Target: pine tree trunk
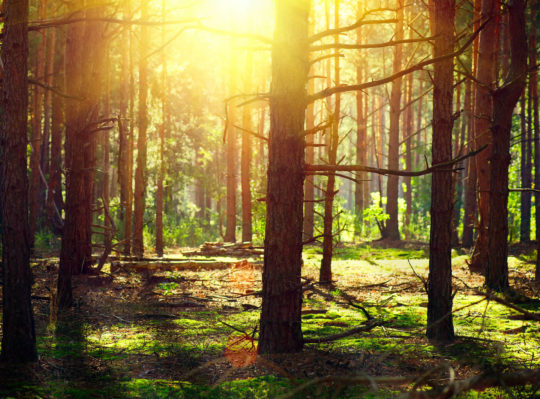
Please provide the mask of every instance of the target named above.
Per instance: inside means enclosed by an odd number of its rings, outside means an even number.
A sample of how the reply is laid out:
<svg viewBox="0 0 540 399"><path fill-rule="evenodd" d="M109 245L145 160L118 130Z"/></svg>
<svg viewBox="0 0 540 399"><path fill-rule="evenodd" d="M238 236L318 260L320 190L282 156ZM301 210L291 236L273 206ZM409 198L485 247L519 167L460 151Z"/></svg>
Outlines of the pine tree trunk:
<svg viewBox="0 0 540 399"><path fill-rule="evenodd" d="M357 129L356 142L356 160L358 165L367 165L367 137L366 121L367 115L364 111L364 106L367 101L367 96L361 91L356 91L356 115L357 121L356 125ZM363 221L363 210L369 206L369 203L365 203L366 193L369 189L366 181L366 173L357 173L359 182L355 184L355 210L357 221ZM362 82L364 78L364 72L365 64L359 60L356 69L356 78L358 82ZM359 27L356 32L356 40L357 44L362 44L362 31ZM361 18L361 7L358 5L357 13L357 17ZM362 229L362 223L358 223L358 229L357 234L360 234Z"/></svg>
<svg viewBox="0 0 540 399"><path fill-rule="evenodd" d="M534 159L535 173L534 181L536 189L540 187L540 120L539 113L540 113L538 97L538 66L532 69L530 77L531 91L533 106L533 115L534 147L535 157ZM535 193L536 225L537 255L535 273L535 281L540 284L540 194ZM529 65L535 65L537 61L537 43L535 31L531 30L529 38ZM537 0L530 1L530 10L531 26L534 25L532 21L536 20L538 15Z"/></svg>
<svg viewBox="0 0 540 399"><path fill-rule="evenodd" d="M478 66L476 76L478 83L476 87L474 116L475 114L474 129L476 148L492 143L492 134L490 130L490 118L492 114L492 100L489 88L495 83L497 49L498 25L497 18L499 1L495 0L482 0L481 21L489 20L480 34L479 43ZM484 272L487 261L488 235L490 175L489 168L489 162L491 150L491 146L475 157L478 183L478 203L479 221L474 251L470 266L471 271Z"/></svg>
<svg viewBox="0 0 540 399"><path fill-rule="evenodd" d="M52 90L46 90L44 94L43 105L44 110L42 143L40 160L42 172L46 180L41 179L41 194L39 207L41 212L40 217L43 221L45 225L48 225L48 199L53 196L50 187L50 178L51 174L50 165L50 150L52 110ZM54 29L47 32L46 47L46 56L45 83L48 87L52 87L53 83L54 59L54 52L55 48L54 44L56 31Z"/></svg>
<svg viewBox="0 0 540 399"><path fill-rule="evenodd" d="M227 128L226 147L227 170L226 187L226 228L224 241L229 242L236 242L236 224L237 202L236 198L237 186L237 158L238 154L237 147L237 130L234 126L236 117L236 114L233 109L236 105L231 103L229 110L229 127Z"/></svg>
<svg viewBox="0 0 540 399"><path fill-rule="evenodd" d="M390 126L388 146L388 168L396 170L399 169L399 163L400 117L402 82L401 77L392 81L392 85L390 101ZM387 178L387 199L386 212L389 216L385 226L383 237L390 240L400 240L399 224L398 217L398 196L399 176L392 175ZM403 31L403 21L404 17L403 8L404 4L403 0L397 0L397 21L395 33L395 41L403 40L404 36ZM395 46L393 64L393 73L398 73L402 68L402 45Z"/></svg>
<svg viewBox="0 0 540 399"><path fill-rule="evenodd" d="M315 188L315 175L307 175L305 179L304 190L304 209L303 232L303 240L308 241L312 239L314 235L314 228ZM315 142L315 133L306 135L306 164L313 164L315 160L315 148L313 145ZM306 130L309 131L315 127L315 108L313 103L308 105L306 112ZM313 93L315 89L315 80L312 78L309 82L309 93Z"/></svg>
<svg viewBox="0 0 540 399"><path fill-rule="evenodd" d="M67 29L66 38L65 61L66 68L65 72L66 92L72 97L65 100L66 125L65 150L66 186L65 221L61 247L57 297L59 310L71 307L73 301L71 281L72 275L81 273L86 261L85 252L88 239L86 225L85 199L87 195L84 184L84 155L85 141L81 133L85 124L82 114L82 102L77 98L83 98L82 86L83 82L83 62L84 24L70 24ZM70 14L81 18L85 16L76 3L71 3L67 10Z"/></svg>
<svg viewBox="0 0 540 399"><path fill-rule="evenodd" d="M453 206L452 171L435 171L432 175L430 248L428 286L427 337L436 341L448 342L454 340L454 332L452 318L452 279L451 256L451 238ZM432 165L452 160L452 129L453 125L452 104L453 82L453 59L451 58L434 65L433 114ZM454 48L454 40L455 0L430 0L430 16L433 36L435 36L434 53L435 58L452 52Z"/></svg>
<svg viewBox="0 0 540 399"><path fill-rule="evenodd" d="M509 287L508 280L508 241L508 214L507 210L508 196L508 169L511 161L510 150L512 119L514 108L526 84L527 58L527 43L525 29L525 0L514 0L508 3L511 58L509 72L502 87L496 90L493 95L492 133L493 137L493 142L490 160L491 167L490 178L490 200L489 225L498 227L490 229L488 244L488 260L486 274L486 286L497 291L504 291Z"/></svg>
<svg viewBox="0 0 540 399"><path fill-rule="evenodd" d="M39 206L43 187L40 175L42 132L43 89L35 84L33 93L31 126L32 126L31 150L32 150L30 161L31 177L29 191L29 215L30 243L32 250L34 246L34 238L38 227L40 227L39 218L42 213ZM34 75L39 79L43 79L45 72L46 35L43 30L40 34L40 41L38 46L37 55L35 62ZM38 2L38 17L43 20L46 18L46 10L47 0Z"/></svg>
<svg viewBox="0 0 540 399"><path fill-rule="evenodd" d="M241 189L242 211L242 242L252 242L252 205L251 182L252 145L252 139L251 135L252 127L252 108L247 104L243 109L242 126L244 130L242 130L241 157ZM252 54L247 53L246 69L244 78L246 82L244 88L245 92L250 92L250 85L253 74L252 71L253 63Z"/></svg>
<svg viewBox="0 0 540 399"><path fill-rule="evenodd" d="M332 283L332 271L331 266L333 253L334 239L333 233L334 209L333 205L336 193L336 180L335 173L330 172L328 176L324 199L323 238L323 251L320 271L319 282L324 283ZM341 110L341 96L336 93L334 103L333 122L330 137L328 143L328 165L336 165L339 140L339 130ZM336 55L334 59L334 83L337 87L340 83L340 73L339 50L336 49ZM339 27L339 0L335 0L334 15L334 28ZM334 39L335 43L339 43L339 35L335 35Z"/></svg>
<svg viewBox="0 0 540 399"><path fill-rule="evenodd" d="M412 104L409 104L412 100L413 85L412 74L409 74L407 88L407 104L405 121L404 125L405 129L405 144L406 148L405 153L405 162L407 171L412 171L412 145L413 123L412 118L413 120ZM406 208L405 221L405 235L407 239L411 239L411 230L412 202L412 192L411 177L405 177L404 180L406 186L405 191Z"/></svg>
<svg viewBox="0 0 540 399"><path fill-rule="evenodd" d="M473 229L476 218L476 185L477 181L476 172L476 163L475 159L468 159L466 165L467 175L464 184L464 213L462 239L462 245L468 248L472 247L474 243ZM469 79L466 84L465 105L464 104L467 132L467 150L472 150L473 146L472 142L473 138L473 132L472 125L473 121L472 112L472 84Z"/></svg>
<svg viewBox="0 0 540 399"><path fill-rule="evenodd" d="M64 119L64 98L57 93L53 93L52 98L52 115L51 138L51 155L50 166L49 195L47 205L48 220L53 221L53 225L58 227L62 226L62 219L61 212L64 207L62 192L62 142ZM57 88L59 92L64 92L64 61L65 39L65 33L64 29L59 28L54 30L55 34L55 53L56 55L54 63L53 85Z"/></svg>
<svg viewBox="0 0 540 399"><path fill-rule="evenodd" d="M520 118L521 116L521 136L520 140L521 144L520 173L521 183L521 187L530 189L532 181L532 174L531 155L532 147L531 132L527 125L527 119L525 109L526 100L524 91L521 97ZM530 242L531 214L531 202L532 196L530 191L522 191L520 197L520 211L521 215L520 222L520 242Z"/></svg>
<svg viewBox="0 0 540 399"><path fill-rule="evenodd" d="M146 56L149 48L148 37L148 26L141 25L139 55L139 98L138 121L137 160L137 166L135 174L134 209L133 242L133 252L137 257L142 257L144 253L143 231L144 221L146 185L147 179L146 173L147 153L148 103L148 61ZM148 3L143 0L141 3L141 19L144 20L148 18Z"/></svg>
<svg viewBox="0 0 540 399"><path fill-rule="evenodd" d="M164 48L160 53L162 67L161 86L162 123L159 129L159 158L157 182L156 197L156 229L155 246L157 256L162 257L164 252L163 231L163 183L165 176L164 152L165 150L165 131L168 125L167 92L167 61ZM162 20L165 21L166 13L166 0L162 0L161 6ZM165 27L162 28L161 45L165 46Z"/></svg>
<svg viewBox="0 0 540 399"><path fill-rule="evenodd" d="M4 22L1 51L0 55L2 62L4 77L1 87L1 115L0 142L2 150L0 154L0 206L2 214L2 257L3 293L2 338L0 360L10 366L16 363L32 362L37 361L36 340L31 300L31 291L32 277L29 263L30 249L30 242L28 218L28 185L26 155L27 149L28 70L28 18L29 8L28 1L14 0L5 0L3 4Z"/></svg>
<svg viewBox="0 0 540 399"><path fill-rule="evenodd" d="M301 274L303 190L305 145L304 127L305 117L305 102L308 71L308 30L309 0L300 0L293 2L286 0L276 0L276 22L272 55L272 87L270 104L271 124L269 143L268 183L267 188L267 213L263 278L262 308L260 323L259 353L274 353L297 352L302 349L301 312L302 295Z"/></svg>

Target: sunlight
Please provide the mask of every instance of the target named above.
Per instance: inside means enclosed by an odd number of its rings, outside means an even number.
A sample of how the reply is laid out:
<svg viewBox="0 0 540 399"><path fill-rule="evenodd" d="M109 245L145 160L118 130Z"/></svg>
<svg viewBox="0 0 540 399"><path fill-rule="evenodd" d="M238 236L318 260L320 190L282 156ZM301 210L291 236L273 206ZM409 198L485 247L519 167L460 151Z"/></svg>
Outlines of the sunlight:
<svg viewBox="0 0 540 399"><path fill-rule="evenodd" d="M207 0L203 2L203 9L208 13L210 13L214 23L218 26L232 30L241 32L250 30L254 28L257 29L261 26L265 25L267 20L273 20L269 16L272 11L272 1L268 0Z"/></svg>

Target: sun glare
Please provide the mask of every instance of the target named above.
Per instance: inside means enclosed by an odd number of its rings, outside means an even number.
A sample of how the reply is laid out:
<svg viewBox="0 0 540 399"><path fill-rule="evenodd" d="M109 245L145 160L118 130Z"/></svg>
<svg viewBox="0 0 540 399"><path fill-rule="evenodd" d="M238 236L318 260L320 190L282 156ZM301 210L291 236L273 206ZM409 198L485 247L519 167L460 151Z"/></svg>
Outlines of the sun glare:
<svg viewBox="0 0 540 399"><path fill-rule="evenodd" d="M205 0L204 11L211 17L213 25L239 32L245 32L253 30L258 30L266 25L268 20L273 20L269 16L272 12L272 0Z"/></svg>

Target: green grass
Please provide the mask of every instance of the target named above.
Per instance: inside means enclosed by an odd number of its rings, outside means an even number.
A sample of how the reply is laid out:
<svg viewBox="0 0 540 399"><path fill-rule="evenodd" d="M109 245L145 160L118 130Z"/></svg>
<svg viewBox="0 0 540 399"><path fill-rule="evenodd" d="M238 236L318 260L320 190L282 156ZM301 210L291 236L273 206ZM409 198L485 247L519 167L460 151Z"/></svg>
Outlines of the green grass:
<svg viewBox="0 0 540 399"><path fill-rule="evenodd" d="M151 308L142 301L138 303L126 302L121 310L101 308L99 312L103 317L81 314L65 323L58 323L56 330L41 327L38 336L38 350L44 362L39 380L34 377L16 380L0 380L0 397L105 398L274 398L293 389L295 385L275 371L268 370L255 376L228 377L228 373L234 371L224 358L225 349L231 336L240 334L220 321L251 334L259 323L259 311L224 310L213 308L168 311L164 308ZM494 369L503 371L523 367L540 367L540 326L535 322L509 319L516 312L496 303L487 301L472 305L481 298L466 291L459 291L454 299L454 309L463 308L454 314L454 326L458 339L452 345L436 347L424 338L427 298L411 267L421 276L427 277L428 262L422 250L363 248L346 248L337 254L332 268L339 284L328 292L332 299L328 300L316 295L303 300L304 309L318 309L326 312L302 315L303 336L311 338L335 334L361 325L367 318L362 310L344 305L343 292L356 295L358 300L373 317L390 321L386 326L329 343L307 345L306 350L379 362L383 375L421 374L426 368L445 362L457 369L478 370ZM398 393L386 390L375 393L361 386L346 388L335 397L390 397ZM313 247L304 252L304 273L311 276L317 274L321 256ZM335 384L311 388L297 397L331 398L337 392ZM179 284L156 286L153 292L167 300L169 296L181 294L181 272L168 277L178 277ZM520 273L530 273L532 265L521 258L509 257L511 270L519 269ZM518 305L533 312L540 312L540 302L537 298ZM413 289L402 289L391 286L397 281L406 281L414 285ZM492 390L480 394L506 397L512 397L503 390ZM453 264L461 268L467 258L462 255L454 257ZM364 289L360 286L389 281L387 285ZM202 279L209 282L214 276L211 272L201 272ZM298 375L299 383L310 380L304 375ZM358 286L354 290L340 281ZM474 398L478 394L472 393L461 397ZM346 375L351 370L333 370ZM222 361L219 366L211 366L217 361Z"/></svg>

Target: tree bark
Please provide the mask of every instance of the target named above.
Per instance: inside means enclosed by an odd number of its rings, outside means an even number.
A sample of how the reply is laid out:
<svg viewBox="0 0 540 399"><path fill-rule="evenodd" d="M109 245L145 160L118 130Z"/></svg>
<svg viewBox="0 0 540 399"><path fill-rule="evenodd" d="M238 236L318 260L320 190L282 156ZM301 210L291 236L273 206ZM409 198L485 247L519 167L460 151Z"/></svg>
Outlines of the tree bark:
<svg viewBox="0 0 540 399"><path fill-rule="evenodd" d="M532 91L531 91L533 106L533 115L534 147L535 155L534 159L535 173L534 181L536 188L540 187L540 118L539 113L540 113L538 97L538 67L534 67L531 72L530 77ZM540 282L540 194L536 193L535 196L536 223L537 257L536 261L535 276L536 282ZM529 39L529 63L535 66L537 58L537 47L536 32L531 28ZM534 22L538 15L537 0L530 1L530 12L531 26L534 26Z"/></svg>
<svg viewBox="0 0 540 399"><path fill-rule="evenodd" d="M61 212L63 208L62 183L62 140L64 125L64 98L56 93L52 93L52 114L51 137L51 151L50 168L49 191L47 206L47 212L49 221L55 226L62 227L62 219ZM65 39L65 30L61 28L55 29L55 52L56 56L53 70L54 74L53 79L53 85L61 92L65 91L64 82L64 61Z"/></svg>
<svg viewBox="0 0 540 399"><path fill-rule="evenodd" d="M357 121L356 125L357 129L356 142L356 158L357 164L367 164L367 131L366 120L367 116L364 110L364 106L367 101L367 96L361 91L356 91L356 115ZM366 181L367 173L358 173L359 182L355 184L355 209L359 231L356 232L360 234L362 229L363 211L370 204L365 202L366 192L370 190ZM362 60L359 60L356 69L356 78L359 83L364 80L364 71L365 65ZM362 44L362 29L358 27L356 39L357 44ZM361 7L358 5L357 18L361 18Z"/></svg>
<svg viewBox="0 0 540 399"><path fill-rule="evenodd" d="M476 148L489 144L490 146L476 157L476 164L478 184L478 203L479 221L474 251L469 267L473 272L484 272L487 262L488 235L490 178L489 161L491 150L492 135L490 131L490 118L492 114L492 97L489 89L495 83L496 75L496 62L498 29L497 17L499 4L498 0L482 0L481 19L488 22L480 34L479 39L479 49L476 78L477 82L475 94L475 110L474 131Z"/></svg>
<svg viewBox="0 0 540 399"><path fill-rule="evenodd" d="M454 333L452 317L452 298L451 238L453 207L452 171L435 171L432 175L430 244L428 288L427 337L435 341L444 342L453 341ZM453 124L452 105L453 83L453 58L434 64L433 115L432 164L450 161L452 157L452 130ZM455 40L454 36L455 0L431 0L430 5L430 15L432 30L432 35L436 37L434 45L434 58L449 53L453 52Z"/></svg>
<svg viewBox="0 0 540 399"><path fill-rule="evenodd" d="M27 0L4 0L3 5L4 18L1 54L4 78L1 85L0 170L0 205L2 216L3 313L2 318L2 338L0 360L8 364L31 362L37 361L36 340L31 300L31 291L32 277L29 263L30 249L30 242L28 218L28 183L26 158L27 144L28 76L28 21L29 5Z"/></svg>
<svg viewBox="0 0 540 399"><path fill-rule="evenodd" d="M323 237L323 251L320 271L319 282L324 283L332 283L332 272L331 267L334 242L333 243L334 200L336 193L336 180L335 173L329 173L326 187L324 200ZM333 121L330 136L328 142L328 165L337 165L337 155L339 140L339 131L341 108L341 98L340 94L336 94L334 104ZM340 72L339 51L337 48L334 60L334 85L340 85ZM334 5L334 27L339 28L339 0L335 0ZM339 43L339 34L334 37L335 43Z"/></svg>
<svg viewBox="0 0 540 399"><path fill-rule="evenodd" d="M149 48L148 27L143 24L141 31L139 53L139 98L138 121L137 164L135 175L134 208L133 243L133 252L137 257L142 257L144 253L143 231L144 225L145 199L147 178L146 174L147 152L148 105L148 62L146 56ZM148 18L148 3L143 0L141 3L141 19L144 20Z"/></svg>
<svg viewBox="0 0 540 399"><path fill-rule="evenodd" d="M304 192L304 209L303 232L303 240L308 241L312 239L314 235L314 231L315 185L315 175L309 175L305 177ZM315 157L315 148L313 145L315 142L316 133L306 135L306 164L314 163ZM315 127L315 105L312 103L308 105L306 112L306 130L309 131ZM308 86L309 93L312 94L315 90L315 79L310 79ZM312 74L316 74L314 66L311 67ZM310 35L312 34L313 24L310 24Z"/></svg>
<svg viewBox="0 0 540 399"><path fill-rule="evenodd" d="M241 189L242 211L242 242L252 242L252 205L251 182L252 145L252 140L250 132L252 129L252 109L249 105L245 105L243 109L242 126L244 130L242 130L241 157ZM252 70L253 60L252 54L248 52L247 57L245 74L244 78L246 83L244 88L245 92L250 92L250 82L252 78Z"/></svg>
<svg viewBox="0 0 540 399"><path fill-rule="evenodd" d="M469 159L466 165L467 175L464 184L464 213L462 239L462 246L469 248L473 246L474 242L473 230L476 218L476 185L477 181L476 168L476 159ZM474 149L473 140L473 133L472 124L473 120L472 115L472 84L470 80L466 82L465 105L464 105L467 130L467 150L470 151Z"/></svg>
<svg viewBox="0 0 540 399"><path fill-rule="evenodd" d="M66 130L65 145L66 187L65 220L61 247L57 297L59 310L71 307L73 301L71 281L72 275L81 273L86 261L85 252L88 239L86 225L85 199L86 195L84 183L84 155L85 141L82 133L85 122L82 113L82 101L78 100L83 97L83 61L84 23L68 24L66 36L65 62L66 68L65 73L66 91L71 97L66 100ZM69 3L68 12L72 15L83 18L85 14L77 3Z"/></svg>
<svg viewBox="0 0 540 399"><path fill-rule="evenodd" d="M410 103L405 110L406 114L404 126L405 128L405 144L406 148L405 153L405 162L407 171L413 171L412 158L412 147L413 121L412 105ZM411 239L411 227L412 205L412 192L411 177L404 177L405 186L406 186L405 190L406 210L404 227L406 239ZM407 104L412 101L413 83L412 74L409 73L407 85Z"/></svg>
<svg viewBox="0 0 540 399"><path fill-rule="evenodd" d="M39 219L42 213L39 206L41 194L40 189L44 189L41 183L40 169L41 145L42 139L41 135L42 125L43 95L43 89L35 85L33 89L32 114L32 118L31 122L32 132L31 149L32 151L30 161L31 177L29 191L29 215L30 243L32 250L34 246L34 239L38 226ZM36 79L42 80L45 74L45 61L46 39L45 31L39 33L40 40L35 61L34 75ZM38 2L38 12L39 18L46 19L46 12L47 0Z"/></svg>
<svg viewBox="0 0 540 399"><path fill-rule="evenodd" d="M400 77L392 81L392 85L390 101L390 127L388 145L388 169L399 169L399 157L400 117L402 82L402 78ZM399 176L389 176L387 180L387 199L386 212L389 216L383 232L383 238L391 240L400 240L398 213L398 196ZM397 0L397 21L395 33L395 41L403 40L404 36L403 32L404 14L403 10L404 4L403 0ZM398 73L402 68L402 45L397 45L394 50L393 69L393 73Z"/></svg>
<svg viewBox="0 0 540 399"><path fill-rule="evenodd" d="M157 257L162 257L164 249L163 234L163 184L165 172L164 156L165 146L165 132L168 125L167 88L167 61L164 49L161 49L160 55L162 67L161 86L161 97L162 119L162 123L159 129L159 157L156 194L156 222L155 226L156 230L155 244ZM165 21L166 13L166 0L162 0L161 6L162 20ZM161 45L164 46L165 42L165 28L162 27Z"/></svg>
<svg viewBox="0 0 540 399"><path fill-rule="evenodd" d="M508 289L508 241L508 214L507 210L508 196L508 170L511 158L510 149L512 118L514 108L526 84L527 58L527 43L525 29L525 0L510 0L508 4L511 58L509 72L502 87L496 90L493 95L492 133L493 142L490 160L491 167L490 178L489 226L491 226L488 243L488 258L486 274L486 284L491 290L502 291Z"/></svg>
<svg viewBox="0 0 540 399"><path fill-rule="evenodd" d="M526 101L525 94L523 91L521 98L521 110L520 114L521 118L521 148L520 169L521 187L526 188L531 188L532 178L532 158L531 154L532 150L532 133L530 129L530 123L527 123L527 119L525 109ZM525 243L530 242L531 218L531 206L532 196L530 191L522 191L520 194L520 211L521 215L520 224L520 242Z"/></svg>
<svg viewBox="0 0 540 399"><path fill-rule="evenodd" d="M300 0L292 2L288 0L276 0L276 21L272 54L272 85L270 101L271 121L267 192L267 214L265 244L265 256L263 274L263 293L258 353L280 353L301 351L303 344L301 325L301 311L302 295L301 276L303 188L305 139L304 132L306 89L309 66L308 49L309 45L308 32L309 0Z"/></svg>

